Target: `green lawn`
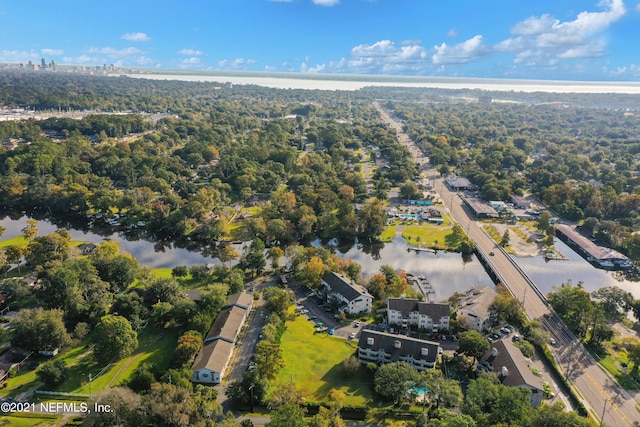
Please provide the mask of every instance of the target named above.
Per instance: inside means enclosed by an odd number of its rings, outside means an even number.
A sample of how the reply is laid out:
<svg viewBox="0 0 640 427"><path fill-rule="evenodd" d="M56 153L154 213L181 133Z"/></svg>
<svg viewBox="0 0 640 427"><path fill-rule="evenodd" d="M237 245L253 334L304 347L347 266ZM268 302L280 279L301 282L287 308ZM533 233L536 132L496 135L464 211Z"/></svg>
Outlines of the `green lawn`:
<svg viewBox="0 0 640 427"><path fill-rule="evenodd" d="M347 395L346 405L363 405L372 398L373 379L366 374L366 369L362 369L352 377L346 377L342 368L342 360L356 352L356 342L329 336L325 333L316 334L312 323L303 316L298 316L295 320L287 322L287 329L282 337L281 346L285 363L285 367L280 371L275 383L293 381L298 388L302 391L307 401L325 401L330 390L335 388L343 391Z"/></svg>
<svg viewBox="0 0 640 427"><path fill-rule="evenodd" d="M27 244L27 240L22 236L17 236L12 238L0 241L0 247L19 246L24 246Z"/></svg>
<svg viewBox="0 0 640 427"><path fill-rule="evenodd" d="M94 393L108 387L116 386L128 379L134 370L144 363L151 363L160 370L168 368L176 344L178 332L174 330L162 330L154 328L147 328L139 334L139 350L131 356L111 365L106 369L95 360L93 354L86 355L69 368L68 378L64 383L57 387L55 391L84 394ZM89 387L89 374L92 374L92 381Z"/></svg>
<svg viewBox="0 0 640 427"><path fill-rule="evenodd" d="M23 427L46 426L57 425L62 420L62 416L40 414L22 413L18 413L10 416L0 416L0 426Z"/></svg>
<svg viewBox="0 0 640 427"><path fill-rule="evenodd" d="M408 244L446 250L456 250L460 242L454 242L452 229L432 226L406 226L402 232L402 236Z"/></svg>
<svg viewBox="0 0 640 427"><path fill-rule="evenodd" d="M393 225L389 225L382 233L379 237L379 240L386 243L391 242L394 238L396 234L396 227Z"/></svg>
<svg viewBox="0 0 640 427"><path fill-rule="evenodd" d="M502 236L494 225L483 225L482 228L487 232L494 242L499 243L502 237Z"/></svg>

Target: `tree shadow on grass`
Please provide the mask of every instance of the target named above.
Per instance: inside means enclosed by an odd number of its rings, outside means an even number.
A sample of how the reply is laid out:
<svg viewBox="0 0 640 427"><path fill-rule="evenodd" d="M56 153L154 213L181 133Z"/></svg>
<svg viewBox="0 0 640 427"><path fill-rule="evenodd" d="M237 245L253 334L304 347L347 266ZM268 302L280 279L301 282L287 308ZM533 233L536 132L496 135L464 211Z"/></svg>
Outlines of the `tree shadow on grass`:
<svg viewBox="0 0 640 427"><path fill-rule="evenodd" d="M101 370L101 366L96 362L92 354L85 357L69 368L67 374L67 378L61 385L57 387L55 391L64 392L70 392L81 393L81 389L89 382L89 374L94 376Z"/></svg>
<svg viewBox="0 0 640 427"><path fill-rule="evenodd" d="M374 381L373 376L363 365L352 375L347 375L343 367L342 362L333 366L330 370L325 373L320 380L324 383L317 389L316 394L320 396L327 396L332 389L343 389L348 398L361 397L365 402L371 400L373 396Z"/></svg>

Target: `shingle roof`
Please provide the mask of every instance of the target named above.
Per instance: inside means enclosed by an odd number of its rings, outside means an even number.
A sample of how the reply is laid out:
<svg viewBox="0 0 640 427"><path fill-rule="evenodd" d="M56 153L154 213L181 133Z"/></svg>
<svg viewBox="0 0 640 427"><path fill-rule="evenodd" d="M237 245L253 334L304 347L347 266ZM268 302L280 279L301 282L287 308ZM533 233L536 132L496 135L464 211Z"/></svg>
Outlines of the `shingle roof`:
<svg viewBox="0 0 640 427"><path fill-rule="evenodd" d="M204 341L207 342L219 338L230 342L234 342L241 327L247 310L236 306L225 306L220 312L206 336Z"/></svg>
<svg viewBox="0 0 640 427"><path fill-rule="evenodd" d="M354 283L350 279L343 275L332 272L327 272L321 279L328 284L332 291L340 294L351 302L361 296L365 296L372 297L365 288Z"/></svg>
<svg viewBox="0 0 640 427"><path fill-rule="evenodd" d="M216 340L204 344L193 363L191 369L196 370L206 368L212 371L222 373L228 361L233 349L234 344L228 342L224 340Z"/></svg>
<svg viewBox="0 0 640 427"><path fill-rule="evenodd" d="M387 303L389 311L390 310L400 311L404 317L408 317L409 312L418 312L422 315L428 316L432 319L437 320L441 318L450 316L451 312L450 306L447 304L421 302L416 299L394 298L388 298Z"/></svg>
<svg viewBox="0 0 640 427"><path fill-rule="evenodd" d="M467 311L471 311L482 318L487 318L490 313L489 309L497 294L494 290L486 286L477 287L467 291L466 296L462 298L460 302L461 308Z"/></svg>
<svg viewBox="0 0 640 427"><path fill-rule="evenodd" d="M253 296L245 292L240 292L242 293L237 293L229 296L227 304L224 306L229 306L234 305L243 308L250 308L253 303Z"/></svg>
<svg viewBox="0 0 640 427"><path fill-rule="evenodd" d="M402 335L397 335L365 329L361 331L358 346L360 348L378 351L382 349L391 356L391 361L397 361L400 356L412 355L415 360L424 360L434 364L438 357L439 344L435 342L427 341L409 337ZM399 341L401 348L395 348L395 343ZM423 347L427 349L427 355L422 354ZM373 344L368 343L368 338L373 338Z"/></svg>
<svg viewBox="0 0 640 427"><path fill-rule="evenodd" d="M519 386L526 385L542 390L542 379L535 376L528 366L528 362L520 350L509 341L501 340L492 343L490 348L498 350L495 358L490 351L483 356L482 360L490 363L494 372L499 375L503 385L508 386ZM502 377L501 372L503 367L507 367L508 373L507 377Z"/></svg>

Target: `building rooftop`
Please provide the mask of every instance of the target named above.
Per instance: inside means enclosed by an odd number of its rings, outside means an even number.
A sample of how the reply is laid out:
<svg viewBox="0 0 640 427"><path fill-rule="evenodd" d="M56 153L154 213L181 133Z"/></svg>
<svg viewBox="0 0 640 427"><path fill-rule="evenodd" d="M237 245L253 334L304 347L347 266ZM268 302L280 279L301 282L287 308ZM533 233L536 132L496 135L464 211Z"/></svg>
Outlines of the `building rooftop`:
<svg viewBox="0 0 640 427"><path fill-rule="evenodd" d="M483 286L481 287L475 287L466 292L466 295L460 299L460 307L465 310L472 311L480 317L483 318L487 318L490 313L490 307L498 293L487 286Z"/></svg>
<svg viewBox="0 0 640 427"><path fill-rule="evenodd" d="M220 312L210 329L205 338L205 342L221 339L232 343L234 342L241 327L247 310L236 306L225 306Z"/></svg>
<svg viewBox="0 0 640 427"><path fill-rule="evenodd" d="M450 316L451 312L450 305L445 304L422 302L416 299L394 298L388 298L387 303L388 309L402 312L403 317L407 317L410 312L418 312L423 315L426 315L433 319L437 320L441 318Z"/></svg>
<svg viewBox="0 0 640 427"><path fill-rule="evenodd" d="M482 361L488 363L494 372L498 374L503 385L508 386L517 386L526 385L543 390L543 380L539 377L535 376L529 367L529 363L522 353L519 348L515 347L511 341L507 340L499 340L491 344L491 350L483 356ZM502 373L508 373L505 377ZM503 367L507 369L503 372Z"/></svg>
<svg viewBox="0 0 640 427"><path fill-rule="evenodd" d="M362 296L372 297L364 287L358 285L349 278L341 274L331 272L327 272L321 279L328 284L332 291L340 294L350 301L354 300Z"/></svg>
<svg viewBox="0 0 640 427"><path fill-rule="evenodd" d="M615 259L628 260L626 256L615 250L597 245L588 238L579 232L574 227L564 224L556 224L556 230L559 231L572 241L591 256L598 260L611 260Z"/></svg>
<svg viewBox="0 0 640 427"><path fill-rule="evenodd" d="M190 369L195 370L206 368L212 371L222 373L228 360L229 356L233 350L234 344L227 341L218 339L214 341L206 342L196 357Z"/></svg>
<svg viewBox="0 0 640 427"><path fill-rule="evenodd" d="M415 360L424 360L434 364L438 357L439 351L439 343L384 332L380 332L372 330L365 329L361 331L359 340L358 347L364 349L369 349L375 351L383 350L387 353L391 355L391 362L397 362L400 356L412 355Z"/></svg>
<svg viewBox="0 0 640 427"><path fill-rule="evenodd" d="M468 198L470 197L464 199L465 203L473 210L476 216L483 216L481 215L490 216L497 216L498 212L486 202L477 198Z"/></svg>

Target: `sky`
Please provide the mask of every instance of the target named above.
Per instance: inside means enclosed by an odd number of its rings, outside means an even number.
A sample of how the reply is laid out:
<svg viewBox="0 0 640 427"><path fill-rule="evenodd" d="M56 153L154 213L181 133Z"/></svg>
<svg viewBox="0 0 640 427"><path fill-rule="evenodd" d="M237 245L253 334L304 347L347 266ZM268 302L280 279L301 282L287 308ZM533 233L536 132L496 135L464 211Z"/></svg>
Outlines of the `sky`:
<svg viewBox="0 0 640 427"><path fill-rule="evenodd" d="M535 79L554 80L640 81L640 0L454 0L447 2L432 0L112 0L105 1L68 0L0 0L0 62L55 61L59 64L88 65L112 64L121 67L320 73Z"/></svg>

